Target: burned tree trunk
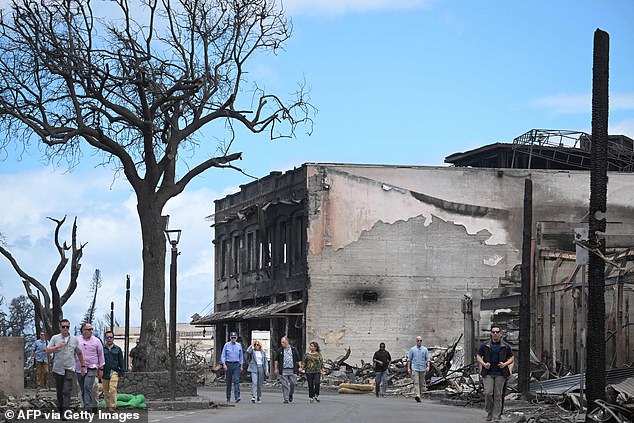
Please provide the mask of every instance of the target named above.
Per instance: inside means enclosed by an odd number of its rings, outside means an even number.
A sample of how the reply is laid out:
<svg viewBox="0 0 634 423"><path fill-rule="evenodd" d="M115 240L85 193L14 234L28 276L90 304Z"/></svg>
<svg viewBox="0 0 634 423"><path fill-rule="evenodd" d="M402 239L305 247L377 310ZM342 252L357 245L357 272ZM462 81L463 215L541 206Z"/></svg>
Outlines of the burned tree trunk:
<svg viewBox="0 0 634 423"><path fill-rule="evenodd" d="M596 408L595 400L605 399L605 317L604 278L605 264L602 257L605 252L605 239L599 235L606 231L607 185L608 105L609 47L609 36L606 32L596 29L594 37L592 108L592 128L589 227L589 246L591 253L589 257L588 326L586 387L588 410Z"/></svg>
<svg viewBox="0 0 634 423"><path fill-rule="evenodd" d="M530 336L531 332L530 305L531 284L530 275L530 263L532 259L531 250L532 226L532 179L525 179L524 204L524 222L522 252L521 279L520 318L519 344L518 387L520 392L525 396L529 394L530 374Z"/></svg>
<svg viewBox="0 0 634 423"><path fill-rule="evenodd" d="M9 261L17 275L21 277L25 290L35 309L35 314L41 323L41 329L45 330L48 338L59 332L58 322L63 318L63 307L75 291L77 287L77 282L81 265L80 263L86 243L78 245L77 238L77 219L75 218L73 223L70 247L65 241L60 243L60 230L66 220L66 216L61 220L48 217L48 219L56 223L54 241L59 257L59 261L50 278L50 293L40 281L23 270L11 253L0 245L0 253ZM71 251L70 264L70 279L68 285L61 295L58 285L60 276L68 264L69 260L65 253Z"/></svg>

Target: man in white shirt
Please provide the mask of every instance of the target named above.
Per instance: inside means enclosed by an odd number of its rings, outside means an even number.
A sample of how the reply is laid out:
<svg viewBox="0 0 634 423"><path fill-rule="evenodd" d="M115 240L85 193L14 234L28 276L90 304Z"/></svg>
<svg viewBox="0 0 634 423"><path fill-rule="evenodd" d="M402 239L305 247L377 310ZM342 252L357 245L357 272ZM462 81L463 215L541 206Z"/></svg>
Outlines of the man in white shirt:
<svg viewBox="0 0 634 423"><path fill-rule="evenodd" d="M49 354L54 354L53 366L52 369L55 380L57 396L58 409L63 420L67 419L64 415L64 411L69 409L70 403L70 398L75 370L75 355L77 355L80 363L82 376L86 374L86 368L82 352L77 338L69 333L70 323L68 319L64 319L60 321L60 333L53 336L50 341L45 351Z"/></svg>

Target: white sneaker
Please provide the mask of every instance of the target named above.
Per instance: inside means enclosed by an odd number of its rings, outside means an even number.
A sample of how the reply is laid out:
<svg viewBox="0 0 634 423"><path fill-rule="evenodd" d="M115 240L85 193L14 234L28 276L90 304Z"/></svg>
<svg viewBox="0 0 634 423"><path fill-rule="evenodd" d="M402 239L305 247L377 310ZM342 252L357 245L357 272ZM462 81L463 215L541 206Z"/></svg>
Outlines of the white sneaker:
<svg viewBox="0 0 634 423"><path fill-rule="evenodd" d="M262 402L259 398L258 400L257 398L256 403L261 404Z"/></svg>
<svg viewBox="0 0 634 423"><path fill-rule="evenodd" d="M252 396L251 401L253 403L257 402L256 401L256 400L255 396Z"/></svg>

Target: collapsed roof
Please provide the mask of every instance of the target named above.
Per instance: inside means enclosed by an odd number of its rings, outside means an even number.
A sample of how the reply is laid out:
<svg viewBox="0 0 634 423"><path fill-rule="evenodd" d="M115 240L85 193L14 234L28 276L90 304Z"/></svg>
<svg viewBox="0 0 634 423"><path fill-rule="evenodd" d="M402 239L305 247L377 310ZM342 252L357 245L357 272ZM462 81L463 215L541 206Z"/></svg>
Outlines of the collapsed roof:
<svg viewBox="0 0 634 423"><path fill-rule="evenodd" d="M455 153L446 157L444 161L458 167L514 168L521 169L586 170L590 170L591 160L591 135L578 131L533 129L514 139L512 143L496 143L487 145L465 152ZM634 140L624 135L608 135L608 171L629 172L634 172Z"/></svg>

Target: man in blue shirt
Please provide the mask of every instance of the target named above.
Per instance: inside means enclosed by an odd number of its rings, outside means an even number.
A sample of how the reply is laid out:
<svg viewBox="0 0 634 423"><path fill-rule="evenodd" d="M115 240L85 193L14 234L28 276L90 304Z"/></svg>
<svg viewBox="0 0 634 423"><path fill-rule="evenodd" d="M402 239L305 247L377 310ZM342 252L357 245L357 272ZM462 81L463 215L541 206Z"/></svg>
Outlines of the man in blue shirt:
<svg viewBox="0 0 634 423"><path fill-rule="evenodd" d="M233 381L235 403L240 402L240 375L243 369L244 359L242 345L236 341L238 337L237 332L230 332L230 341L225 343L221 355L221 359L226 375L226 401L230 403L231 397L231 386Z"/></svg>
<svg viewBox="0 0 634 423"><path fill-rule="evenodd" d="M409 350L408 355L408 373L413 379L415 391L415 399L417 402L421 402L421 397L420 399L421 391L426 391L425 380L426 371L427 373L430 368L430 356L427 348L422 345L422 336L417 336L416 341L416 345Z"/></svg>
<svg viewBox="0 0 634 423"><path fill-rule="evenodd" d="M46 333L45 331L40 331L40 339L36 340L34 344L31 359L34 363L36 367L36 371L37 389L47 389L49 384L48 373L49 375L48 355L45 351L47 346Z"/></svg>
<svg viewBox="0 0 634 423"><path fill-rule="evenodd" d="M503 333L499 325L493 324L491 327L491 340L485 342L480 345L476 358L477 362L481 365L481 375L483 379L485 398L485 410L487 413L486 421L501 420L503 390L506 379L510 376L509 366L514 362L514 358L511 346L502 340Z"/></svg>

